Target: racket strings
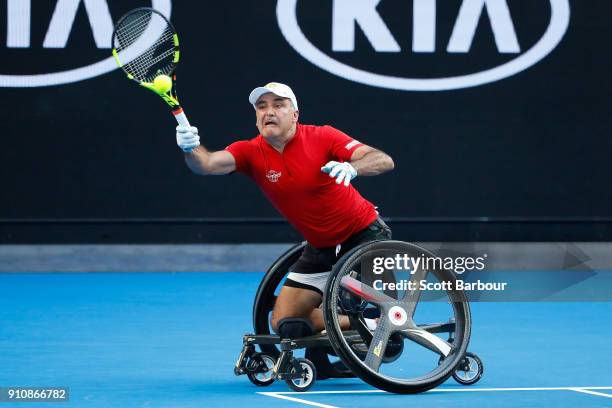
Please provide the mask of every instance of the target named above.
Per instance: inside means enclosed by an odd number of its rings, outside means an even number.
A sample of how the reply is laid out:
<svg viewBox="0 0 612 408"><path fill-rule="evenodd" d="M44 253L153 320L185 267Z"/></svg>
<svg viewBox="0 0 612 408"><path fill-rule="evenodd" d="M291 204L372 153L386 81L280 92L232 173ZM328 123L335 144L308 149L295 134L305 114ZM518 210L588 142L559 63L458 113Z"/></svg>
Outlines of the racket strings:
<svg viewBox="0 0 612 408"><path fill-rule="evenodd" d="M166 22L160 17L150 11L141 11L143 12L133 13L125 17L115 29L115 32L119 40L121 40L118 46L125 48L135 42L153 21L160 26L167 26Z"/></svg>
<svg viewBox="0 0 612 408"><path fill-rule="evenodd" d="M138 57L136 59L143 63L149 60L153 59L153 55L158 48L169 38L173 38L170 32L170 36L163 36L158 39L155 43L148 48ZM171 48L168 48L165 52L169 50L174 50L174 46L173 43L167 45Z"/></svg>
<svg viewBox="0 0 612 408"><path fill-rule="evenodd" d="M168 48L162 51L158 49L165 44L162 38L159 41L144 52L143 54L127 64L126 63L126 68L133 71L133 75L140 80L147 80L150 82L161 70L165 74L172 71L174 67L173 63L175 50L173 44Z"/></svg>
<svg viewBox="0 0 612 408"><path fill-rule="evenodd" d="M124 19L119 26L115 28L116 41L115 47L118 51L124 49L131 45L139 38L149 25L152 16L148 13L137 17L133 17L129 16Z"/></svg>
<svg viewBox="0 0 612 408"><path fill-rule="evenodd" d="M174 48L166 51L154 58L149 58L143 61L140 57L125 65L135 72L134 77L140 80L144 80L151 83L155 76L162 74L166 75L173 70L173 65L164 64L156 69L155 68L157 64L171 56L173 60Z"/></svg>
<svg viewBox="0 0 612 408"><path fill-rule="evenodd" d="M127 48L138 41L146 30L147 25L145 25L143 29L138 32L117 32L117 40L121 43L114 47L119 51L123 50ZM167 40L171 39L174 33L167 27L165 27L160 37L157 41L162 40L160 39Z"/></svg>

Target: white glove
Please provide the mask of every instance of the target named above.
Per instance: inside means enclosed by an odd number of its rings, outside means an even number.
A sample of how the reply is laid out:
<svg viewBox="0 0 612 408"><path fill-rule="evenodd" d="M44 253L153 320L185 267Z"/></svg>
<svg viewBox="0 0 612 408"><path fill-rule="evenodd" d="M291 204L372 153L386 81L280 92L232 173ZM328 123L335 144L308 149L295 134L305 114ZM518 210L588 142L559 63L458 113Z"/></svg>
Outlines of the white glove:
<svg viewBox="0 0 612 408"><path fill-rule="evenodd" d="M357 172L351 164L347 162L342 163L334 161L331 161L321 168L321 171L329 174L329 176L333 178L336 177L336 183L339 184L344 183L345 186L348 186L351 180L357 176Z"/></svg>
<svg viewBox="0 0 612 408"><path fill-rule="evenodd" d="M176 129L176 136L177 144L183 151L188 153L200 145L200 138L198 134L198 129L195 127L188 127L180 125Z"/></svg>

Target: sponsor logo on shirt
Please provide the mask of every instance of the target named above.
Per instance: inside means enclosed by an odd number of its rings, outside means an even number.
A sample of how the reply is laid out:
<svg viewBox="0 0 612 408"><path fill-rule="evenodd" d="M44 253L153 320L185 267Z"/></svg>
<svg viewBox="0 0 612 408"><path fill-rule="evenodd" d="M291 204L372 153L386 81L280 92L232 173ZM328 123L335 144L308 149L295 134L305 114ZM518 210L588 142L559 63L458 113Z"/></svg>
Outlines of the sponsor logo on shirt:
<svg viewBox="0 0 612 408"><path fill-rule="evenodd" d="M278 172L274 170L269 170L266 175L266 177L270 182L277 183L280 178L282 174L281 172Z"/></svg>
<svg viewBox="0 0 612 408"><path fill-rule="evenodd" d="M344 147L348 150L350 150L350 149L358 144L360 144L360 142L356 140L354 140L350 142Z"/></svg>

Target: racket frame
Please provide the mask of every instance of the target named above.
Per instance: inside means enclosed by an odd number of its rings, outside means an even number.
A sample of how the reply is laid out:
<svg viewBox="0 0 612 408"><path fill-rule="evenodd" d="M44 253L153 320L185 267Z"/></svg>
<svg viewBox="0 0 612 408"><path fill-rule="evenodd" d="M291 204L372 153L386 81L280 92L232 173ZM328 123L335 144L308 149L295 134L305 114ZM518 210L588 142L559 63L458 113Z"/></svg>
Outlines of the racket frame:
<svg viewBox="0 0 612 408"><path fill-rule="evenodd" d="M176 71L180 58L180 44L177 32L173 24L160 12L150 7L138 7L126 13L118 20L113 29L111 44L113 45L112 54L117 64L124 72L128 78L146 89L151 91L161 97L170 108L178 123L181 125L189 127L189 122L179 102L176 90ZM124 68L124 64L120 60L118 51L114 47L117 29L127 17L134 13L143 11L152 12L162 18L173 32L173 36L174 54L172 71L167 75L171 78L172 86L170 90L166 92L160 92L152 82L141 81L136 78Z"/></svg>

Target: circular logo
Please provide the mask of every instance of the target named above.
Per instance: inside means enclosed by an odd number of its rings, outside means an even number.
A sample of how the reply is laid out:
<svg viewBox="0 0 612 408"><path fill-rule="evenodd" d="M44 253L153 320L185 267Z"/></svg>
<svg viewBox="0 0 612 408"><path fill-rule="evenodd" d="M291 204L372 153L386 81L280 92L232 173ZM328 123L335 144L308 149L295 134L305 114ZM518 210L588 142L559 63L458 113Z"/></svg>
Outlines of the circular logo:
<svg viewBox="0 0 612 408"><path fill-rule="evenodd" d="M109 72L119 68L109 51L109 57L101 61L85 66L59 72L24 75L6 75L0 74L0 87L40 87L58 85L76 82L92 78ZM171 0L151 0L152 7L160 12L169 19L171 12ZM143 43L138 46L143 47L141 51L152 45ZM131 53L136 53L139 51L134 49Z"/></svg>
<svg viewBox="0 0 612 408"><path fill-rule="evenodd" d="M414 78L382 74L355 67L337 60L318 49L304 34L298 22L297 9L298 0L278 0L276 12L280 30L287 41L300 55L313 64L330 73L349 80L376 87L408 91L436 91L460 89L486 84L512 76L534 65L547 56L560 42L568 28L570 16L569 0L549 0L551 9L551 17L543 36L530 48L513 59L495 67L468 74L435 78ZM361 26L378 27L378 31L373 29L369 31L371 41L378 46L382 53L398 51L399 47L378 15L364 15L369 11L362 8L354 12L352 24L356 25L359 20ZM500 4L500 2L476 1L463 0L473 5L490 7L491 3ZM343 20L344 16L334 17L334 24ZM503 8L501 22L505 18ZM345 40L341 46L347 47ZM373 36L376 31L380 37Z"/></svg>

